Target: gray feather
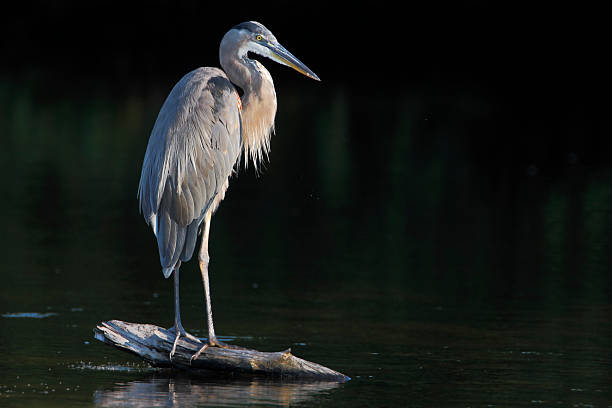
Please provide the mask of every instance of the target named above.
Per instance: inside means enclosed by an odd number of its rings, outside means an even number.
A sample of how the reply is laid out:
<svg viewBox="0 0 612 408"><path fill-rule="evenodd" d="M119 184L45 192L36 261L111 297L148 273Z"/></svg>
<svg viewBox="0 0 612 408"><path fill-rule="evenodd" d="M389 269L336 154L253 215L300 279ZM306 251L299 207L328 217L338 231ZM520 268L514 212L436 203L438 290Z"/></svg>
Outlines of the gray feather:
<svg viewBox="0 0 612 408"><path fill-rule="evenodd" d="M215 68L199 68L184 76L174 87L161 108L149 140L142 170L138 194L142 213L149 224L154 222L163 273L167 278L179 260L187 261L191 258L197 241L198 228L206 212L216 199L232 172L241 148L241 120L236 91L223 72Z"/></svg>

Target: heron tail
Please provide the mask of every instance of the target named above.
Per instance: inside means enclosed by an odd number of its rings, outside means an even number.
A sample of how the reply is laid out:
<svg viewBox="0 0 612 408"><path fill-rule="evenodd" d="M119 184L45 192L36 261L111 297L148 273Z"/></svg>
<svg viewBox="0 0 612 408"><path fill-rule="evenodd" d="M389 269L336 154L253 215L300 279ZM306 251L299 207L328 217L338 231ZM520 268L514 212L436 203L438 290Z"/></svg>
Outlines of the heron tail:
<svg viewBox="0 0 612 408"><path fill-rule="evenodd" d="M170 276L174 270L174 267L168 267L166 268L162 268L162 269L164 276L166 279L170 277Z"/></svg>

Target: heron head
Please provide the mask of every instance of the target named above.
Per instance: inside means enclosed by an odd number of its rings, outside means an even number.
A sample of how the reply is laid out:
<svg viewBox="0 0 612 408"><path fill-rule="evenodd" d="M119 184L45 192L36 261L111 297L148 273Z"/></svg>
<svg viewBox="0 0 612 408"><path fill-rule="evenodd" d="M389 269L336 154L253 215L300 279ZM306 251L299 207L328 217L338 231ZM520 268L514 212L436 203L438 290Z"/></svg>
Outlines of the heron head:
<svg viewBox="0 0 612 408"><path fill-rule="evenodd" d="M258 22L250 21L235 25L226 36L235 31L241 43L238 49L238 55L241 57L250 52L269 58L276 62L290 67L308 77L319 81L318 76L280 44L272 33L268 29Z"/></svg>

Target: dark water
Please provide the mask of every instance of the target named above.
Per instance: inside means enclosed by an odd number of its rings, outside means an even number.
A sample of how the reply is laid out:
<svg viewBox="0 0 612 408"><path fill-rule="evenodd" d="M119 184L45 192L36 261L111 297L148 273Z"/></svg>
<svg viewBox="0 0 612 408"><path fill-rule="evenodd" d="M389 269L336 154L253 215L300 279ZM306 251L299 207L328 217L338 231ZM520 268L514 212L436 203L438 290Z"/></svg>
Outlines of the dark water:
<svg viewBox="0 0 612 408"><path fill-rule="evenodd" d="M345 384L189 377L182 373L152 369L135 358L93 340L92 329L99 321L114 319L172 326L172 284L161 275L154 238L137 212L136 191L146 140L169 85L134 94L63 95L52 99L24 83L1 82L0 87L0 169L4 175L0 206L2 281L0 289L0 407L49 406L235 406L246 405L317 406L612 406L612 166L601 159L589 134L578 117L551 118L558 140L541 132L547 125L514 116L484 94L455 91L453 95L421 89L410 93L355 94L341 87L278 88L279 109L271 159L259 176L250 168L235 177L211 227L211 285L217 334L233 343L273 352L291 347L294 354L348 374L353 379ZM184 266L182 277L183 321L188 331L204 336L204 311L199 273L193 262Z"/></svg>

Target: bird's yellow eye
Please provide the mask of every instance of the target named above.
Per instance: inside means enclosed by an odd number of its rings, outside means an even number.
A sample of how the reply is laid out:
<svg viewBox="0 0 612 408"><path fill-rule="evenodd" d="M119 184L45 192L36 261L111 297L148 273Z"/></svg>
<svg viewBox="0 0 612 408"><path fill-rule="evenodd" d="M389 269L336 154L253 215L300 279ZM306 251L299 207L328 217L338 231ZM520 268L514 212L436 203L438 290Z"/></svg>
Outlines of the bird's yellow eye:
<svg viewBox="0 0 612 408"><path fill-rule="evenodd" d="M262 35L257 35L256 38L257 41L262 41L263 38Z"/></svg>

